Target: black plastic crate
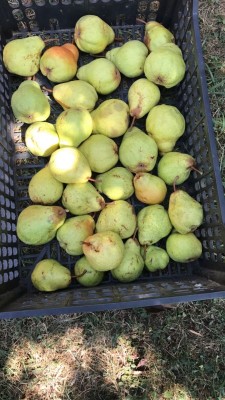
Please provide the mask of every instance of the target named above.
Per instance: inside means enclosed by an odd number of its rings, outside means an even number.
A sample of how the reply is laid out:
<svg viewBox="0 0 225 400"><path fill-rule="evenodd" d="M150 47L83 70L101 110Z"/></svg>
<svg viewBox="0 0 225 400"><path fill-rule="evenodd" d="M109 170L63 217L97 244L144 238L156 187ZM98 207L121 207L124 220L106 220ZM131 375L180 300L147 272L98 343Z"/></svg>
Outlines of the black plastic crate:
<svg viewBox="0 0 225 400"><path fill-rule="evenodd" d="M0 48L0 102L1 110L0 125L1 129L0 152L0 207L1 212L0 281L0 318L92 311L148 306L167 303L225 297L225 231L224 227L225 215L225 202L213 129L206 84L198 23L198 5L196 0L162 0L156 1L116 0L5 0L1 2L0 24L2 29ZM176 150L189 153L196 159L198 168L202 171L202 175L192 171L190 178L181 186L191 195L201 202L204 208L204 222L196 232L203 245L203 253L200 259L188 264L179 264L172 261L164 271L150 274L146 272L134 283L122 284L112 279L109 272L104 281L97 287L88 289L73 283L68 289L49 294L37 292L31 284L30 275L37 262L46 257L56 258L72 270L77 257L69 256L61 249L55 240L43 246L27 246L18 240L16 234L16 221L18 213L26 206L31 203L28 197L27 189L30 178L46 163L46 159L32 156L27 150L24 141L24 133L26 126L16 123L10 108L10 96L22 80L18 77L9 76L2 63L2 50L6 41L16 37L24 37L35 33L45 38L55 38L57 44L72 40L75 23L84 14L94 14L100 16L114 28L117 37L122 39L122 43L129 39L142 39L144 32L144 25L138 22L137 18L147 21L156 20L162 23L174 33L176 42L182 50L186 65L186 76L179 86L171 89L161 89L161 103L165 102L177 106L186 119L186 130L184 136L177 142ZM132 80L122 78L122 83L116 91L103 98L118 97L127 100L127 90ZM48 121L52 122L63 109L50 98L52 113ZM43 79L40 73L36 75L40 84L51 87L51 83ZM82 54L79 61L80 65L93 58ZM133 197L131 201L138 211L142 205ZM140 119L136 125L143 129L145 123Z"/></svg>

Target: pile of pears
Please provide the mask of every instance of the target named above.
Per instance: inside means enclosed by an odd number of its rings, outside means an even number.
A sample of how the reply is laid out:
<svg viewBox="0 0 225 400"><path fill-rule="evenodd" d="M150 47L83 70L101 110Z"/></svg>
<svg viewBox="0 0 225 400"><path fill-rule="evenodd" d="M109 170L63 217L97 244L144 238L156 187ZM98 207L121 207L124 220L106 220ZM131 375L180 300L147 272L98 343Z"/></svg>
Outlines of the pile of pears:
<svg viewBox="0 0 225 400"><path fill-rule="evenodd" d="M70 287L73 278L85 287L96 286L104 280L106 274L111 274L114 280L126 283L134 281L147 271L153 273L166 269L170 261L187 263L198 259L202 253L202 246L194 231L203 223L203 206L181 186L196 168L195 158L179 150L179 140L185 134L185 118L176 106L163 103L161 92L166 91L182 82L186 69L182 53L172 33L160 23L152 21L145 24L143 40L129 40L125 42L117 40L113 28L96 15L85 15L75 23L73 43L52 44L35 35L8 41L3 50L4 67L12 74L22 77L22 81L12 95L10 104L16 120L25 125L25 144L31 156L43 158L44 166L31 177L28 186L29 205L20 212L17 222L17 235L22 242L31 246L42 246L53 240L57 241L62 251L74 259L73 271L53 258L40 260L33 269L31 279L35 289L49 292ZM40 82L45 77L53 89L43 88ZM124 81L126 81L126 100L117 93L124 93ZM84 54L91 58L90 62L82 62ZM57 107L60 111L55 115Z"/></svg>

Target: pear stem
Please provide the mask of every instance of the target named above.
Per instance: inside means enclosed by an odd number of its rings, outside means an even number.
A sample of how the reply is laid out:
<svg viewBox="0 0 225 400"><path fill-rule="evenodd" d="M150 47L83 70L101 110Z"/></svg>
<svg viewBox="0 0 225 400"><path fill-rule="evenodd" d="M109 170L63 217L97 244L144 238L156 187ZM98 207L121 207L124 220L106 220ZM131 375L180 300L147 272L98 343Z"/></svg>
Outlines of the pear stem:
<svg viewBox="0 0 225 400"><path fill-rule="evenodd" d="M115 37L114 40L114 41L119 42L123 42L124 40L124 39L119 37Z"/></svg>
<svg viewBox="0 0 225 400"><path fill-rule="evenodd" d="M84 270L81 274L77 275L71 275L72 278L79 278L83 276L83 274L84 276L87 271L88 270Z"/></svg>
<svg viewBox="0 0 225 400"><path fill-rule="evenodd" d="M176 188L176 183L179 178L179 176L176 176L173 182L173 189L175 193L177 189Z"/></svg>
<svg viewBox="0 0 225 400"><path fill-rule="evenodd" d="M97 182L97 180L93 178L88 178L88 181L95 182Z"/></svg>
<svg viewBox="0 0 225 400"><path fill-rule="evenodd" d="M138 230L138 226L136 226L132 237L134 240L136 237L136 235Z"/></svg>
<svg viewBox="0 0 225 400"><path fill-rule="evenodd" d="M137 18L136 21L137 22L138 22L142 23L146 25L146 21L145 21L142 19Z"/></svg>
<svg viewBox="0 0 225 400"><path fill-rule="evenodd" d="M42 86L42 89L48 92L49 93L53 93L53 90L45 87L46 86Z"/></svg>
<svg viewBox="0 0 225 400"><path fill-rule="evenodd" d="M197 167L191 166L190 169L195 171L201 175L204 173L196 168Z"/></svg>
<svg viewBox="0 0 225 400"><path fill-rule="evenodd" d="M134 115L130 126L129 129L132 129L136 120L136 116Z"/></svg>
<svg viewBox="0 0 225 400"><path fill-rule="evenodd" d="M54 41L57 41L58 43L59 39L60 38L52 38L44 40L45 45L46 44L50 43Z"/></svg>

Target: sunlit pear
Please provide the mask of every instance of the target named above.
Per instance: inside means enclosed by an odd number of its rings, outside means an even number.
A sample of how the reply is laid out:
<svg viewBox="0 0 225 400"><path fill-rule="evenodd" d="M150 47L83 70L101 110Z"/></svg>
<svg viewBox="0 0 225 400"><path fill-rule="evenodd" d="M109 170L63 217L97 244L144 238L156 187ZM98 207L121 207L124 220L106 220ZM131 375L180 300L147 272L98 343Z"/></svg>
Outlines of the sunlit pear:
<svg viewBox="0 0 225 400"><path fill-rule="evenodd" d="M31 280L35 288L40 291L47 292L52 292L57 290L66 288L70 285L71 281L71 274L68 268L65 267L57 261L53 259L44 259L37 263L31 275Z"/></svg>
<svg viewBox="0 0 225 400"><path fill-rule="evenodd" d="M125 76L131 78L138 77L143 74L145 61L148 54L148 49L145 44L141 41L137 40L129 40L121 46L108 51L106 54L106 58L112 61L121 73Z"/></svg>
<svg viewBox="0 0 225 400"><path fill-rule="evenodd" d="M137 224L137 220L134 207L128 202L124 200L117 200L112 202L105 205L105 206L101 211L96 222L96 232L101 232L110 230L116 232L120 235L122 239L126 239L130 237L134 234Z"/></svg>
<svg viewBox="0 0 225 400"><path fill-rule="evenodd" d="M29 196L33 203L44 204L49 205L53 204L58 201L61 197L64 189L63 184L54 178L50 170L49 165L47 165L31 177L28 187L28 192Z"/></svg>
<svg viewBox="0 0 225 400"><path fill-rule="evenodd" d="M162 248L155 245L149 245L151 246L146 246L141 248L141 253L144 259L144 262L146 267L150 272L154 272L158 270L162 270L166 268L169 263L169 257L165 249Z"/></svg>
<svg viewBox="0 0 225 400"><path fill-rule="evenodd" d="M74 40L79 49L84 52L92 54L97 54L104 51L106 47L114 41L115 35L114 31L111 26L106 23L106 22L96 15L83 15L76 23L74 33Z"/></svg>
<svg viewBox="0 0 225 400"><path fill-rule="evenodd" d="M201 256L202 252L202 245L199 239L195 235L195 234L191 232L186 234L182 234L175 232L170 234L166 242L166 249L168 254L171 259L177 262L186 263L193 261L197 259Z"/></svg>
<svg viewBox="0 0 225 400"><path fill-rule="evenodd" d="M82 286L89 287L93 287L99 285L102 281L104 277L104 272L102 271L96 271L90 264L85 256L83 256L76 262L74 268L74 272L76 279Z"/></svg>
<svg viewBox="0 0 225 400"><path fill-rule="evenodd" d="M107 99L100 104L96 109L91 112L91 114L93 121L93 132L96 133L102 134L109 137L114 138L121 136L126 132L129 126L129 109L128 105L123 100L117 99Z"/></svg>
<svg viewBox="0 0 225 400"><path fill-rule="evenodd" d="M158 176L163 179L166 184L171 185L175 184L178 185L183 183L189 178L191 171L196 169L195 167L196 163L194 158L189 154L178 152L169 152L165 154L159 161L157 168Z"/></svg>
<svg viewBox="0 0 225 400"><path fill-rule="evenodd" d="M115 167L104 173L100 174L96 176L95 185L98 191L99 191L106 195L109 199L114 200L125 200L132 196L134 192L133 179L133 174L127 169L123 167Z"/></svg>
<svg viewBox="0 0 225 400"><path fill-rule="evenodd" d="M125 283L134 281L139 278L142 273L144 266L144 261L141 255L140 250L140 246L137 240L129 237L125 243L124 248L124 255L120 265L111 271L112 276L119 281Z"/></svg>
<svg viewBox="0 0 225 400"><path fill-rule="evenodd" d="M59 206L37 205L30 205L21 211L18 217L17 222L17 234L19 239L23 242L27 244L34 245L41 245L46 243L52 240L55 236L58 228L64 223L66 216L66 212L63 208Z"/></svg>
<svg viewBox="0 0 225 400"><path fill-rule="evenodd" d="M11 101L11 105L13 113L16 119L22 122L29 124L39 121L45 121L50 115L50 105L48 99L42 91L39 84L33 80L24 80L19 86L16 91L12 94Z"/></svg>
<svg viewBox="0 0 225 400"><path fill-rule="evenodd" d="M104 199L90 182L86 182L84 183L76 183L68 184L64 190L62 198L62 203L65 208L69 210L72 214L77 215L83 215L88 213L100 211L105 205L105 201Z"/></svg>
<svg viewBox="0 0 225 400"><path fill-rule="evenodd" d="M100 134L92 135L79 146L79 150L86 158L90 166L91 170L98 173L102 173L107 171L116 165L118 161L119 156L118 155L118 146L114 140L106 136Z"/></svg>
<svg viewBox="0 0 225 400"><path fill-rule="evenodd" d="M80 79L89 83L96 89L97 93L104 95L109 94L116 90L120 84L121 80L121 75L119 71L113 63L105 58L98 58L90 62L81 66L78 70L76 75L78 79Z"/></svg>
<svg viewBox="0 0 225 400"><path fill-rule="evenodd" d="M113 269L119 266L122 260L124 253L124 245L123 241L118 233L111 231L106 231L102 232L99 232L87 237L83 243L83 252L91 266L97 271L108 271Z"/></svg>
<svg viewBox="0 0 225 400"><path fill-rule="evenodd" d="M184 134L185 128L185 120L183 116L177 107L165 104L160 104L162 105L157 105L151 109L147 116L146 121L146 132L153 137L157 144L158 148L161 153L166 153L172 151L178 139Z"/></svg>
<svg viewBox="0 0 225 400"><path fill-rule="evenodd" d="M141 245L149 245L157 243L160 240L168 235L171 231L172 227L168 214L167 210L161 205L155 204L157 205L150 205L143 208L139 211L137 215L138 235L138 239Z"/></svg>
<svg viewBox="0 0 225 400"><path fill-rule="evenodd" d="M156 105L157 105L160 99L160 91L158 86L144 78L141 78L133 82L128 91L128 102L130 111L130 115L136 119L142 118L144 116Z"/></svg>
<svg viewBox="0 0 225 400"><path fill-rule="evenodd" d="M184 234L195 231L203 222L203 208L201 204L192 197L184 190L175 190L170 196L169 201L168 212L170 220L173 226L178 233Z"/></svg>
<svg viewBox="0 0 225 400"><path fill-rule="evenodd" d="M78 256L83 254L82 243L86 238L94 233L95 223L93 218L89 215L78 216L72 217L67 219L64 223L57 231L56 237L58 241L60 246L65 250L68 255L74 255Z"/></svg>
<svg viewBox="0 0 225 400"><path fill-rule="evenodd" d="M166 43L174 43L175 39L173 33L161 24L160 23L156 24L152 24L153 21L150 21L145 25L145 29L144 42L150 51L153 51L160 46L165 44Z"/></svg>
<svg viewBox="0 0 225 400"><path fill-rule="evenodd" d="M48 122L34 122L28 126L25 132L25 143L28 149L32 154L36 156L47 157L51 155L59 146L59 138L54 125Z"/></svg>
<svg viewBox="0 0 225 400"><path fill-rule="evenodd" d="M119 159L123 166L127 168L132 172L136 173L139 172L146 172L151 171L154 167L156 163L158 154L158 148L156 143L154 139L145 133L137 127L132 127L134 128L128 130L124 135L121 144L119 148Z"/></svg>
<svg viewBox="0 0 225 400"><path fill-rule="evenodd" d="M3 61L6 68L9 72L20 76L29 77L34 75L39 71L41 53L45 46L45 44L41 37L34 35L36 36L31 36L12 40L8 42L5 46L3 50Z"/></svg>
<svg viewBox="0 0 225 400"><path fill-rule="evenodd" d="M66 183L82 183L87 182L90 178L92 174L89 164L87 160L83 154L77 148L71 147L66 147L55 150L57 151L53 152L50 158L49 163L50 170L54 177L61 182Z"/></svg>
<svg viewBox="0 0 225 400"><path fill-rule="evenodd" d="M77 109L72 109L66 110L59 114L56 120L56 128L59 138L59 143L60 147L69 147L67 146L77 147L86 139L90 136L92 132L93 124L91 116L89 111L84 109L79 108Z"/></svg>
<svg viewBox="0 0 225 400"><path fill-rule="evenodd" d="M87 82L80 80L71 81L54 85L53 90L53 96L56 102L60 104L64 110L72 108L83 108L89 111L93 110L98 99L98 95L94 87Z"/></svg>
<svg viewBox="0 0 225 400"><path fill-rule="evenodd" d="M165 183L162 179L155 175L151 174L147 172L138 172L134 177L133 182L135 191L135 195L139 201L140 201L146 204L158 204L162 202L163 202L167 193L167 187Z"/></svg>

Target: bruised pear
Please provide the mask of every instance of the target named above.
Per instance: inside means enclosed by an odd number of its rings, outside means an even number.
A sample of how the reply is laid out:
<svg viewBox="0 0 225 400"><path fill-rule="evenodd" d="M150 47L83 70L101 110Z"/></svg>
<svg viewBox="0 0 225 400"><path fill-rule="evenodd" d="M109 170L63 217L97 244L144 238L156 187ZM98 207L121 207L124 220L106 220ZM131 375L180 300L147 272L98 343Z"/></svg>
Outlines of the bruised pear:
<svg viewBox="0 0 225 400"><path fill-rule="evenodd" d="M62 207L58 206L36 205L31 205L24 208L21 212L18 217L17 224L17 234L20 240L25 243L31 245L41 245L46 243L50 241L55 237L57 230L64 223L66 216L66 211Z"/></svg>
<svg viewBox="0 0 225 400"><path fill-rule="evenodd" d="M140 201L146 204L158 204L162 202L163 202L167 193L167 188L165 183L162 179L155 175L151 174L147 172L138 172L134 177L133 182L135 191L135 195L139 201Z"/></svg>
<svg viewBox="0 0 225 400"><path fill-rule="evenodd" d="M161 24L160 23L156 23L156 21L150 21L145 25L145 29L144 42L150 51L154 51L158 47L167 43L174 43L175 41L174 35L166 28Z"/></svg>
<svg viewBox="0 0 225 400"><path fill-rule="evenodd" d="M144 258L145 265L147 269L151 272L154 272L158 270L162 270L166 268L169 262L169 257L165 249L162 248L155 245L151 245L146 247L142 247L141 253Z"/></svg>
<svg viewBox="0 0 225 400"><path fill-rule="evenodd" d="M87 82L82 80L75 80L66 82L54 85L53 90L53 96L56 102L61 105L64 110L72 108L80 108L85 109L89 111L93 110L98 99L98 95L94 87Z"/></svg>
<svg viewBox="0 0 225 400"><path fill-rule="evenodd" d="M43 121L39 122L35 122L29 125L25 132L25 142L28 149L32 154L37 156L46 157L50 156L59 146L59 138L54 125L48 122Z"/></svg>
<svg viewBox="0 0 225 400"><path fill-rule="evenodd" d="M41 291L46 292L52 292L57 290L66 288L70 285L71 281L71 274L68 268L65 267L57 261L53 259L44 259L37 263L31 275L31 280L35 288Z"/></svg>
<svg viewBox="0 0 225 400"><path fill-rule="evenodd" d="M158 86L144 78L141 78L133 82L128 91L128 102L131 116L136 119L142 118L144 116L155 106L157 105L160 99L160 91Z"/></svg>
<svg viewBox="0 0 225 400"><path fill-rule="evenodd" d="M105 205L104 199L90 182L84 183L76 183L68 184L64 190L62 198L62 203L65 208L69 210L72 214L77 215L82 215L87 213L100 211Z"/></svg>
<svg viewBox="0 0 225 400"><path fill-rule="evenodd" d="M49 165L47 165L31 177L28 187L28 192L29 196L33 203L43 204L50 205L56 202L61 198L63 191L63 184L54 178L50 170Z"/></svg>
<svg viewBox="0 0 225 400"><path fill-rule="evenodd" d="M165 208L161 205L155 204L157 205L150 205L143 208L139 211L137 215L138 237L139 241L141 245L150 245L156 243L160 240L165 237L171 232L172 226L167 212Z"/></svg>
<svg viewBox="0 0 225 400"><path fill-rule="evenodd" d="M83 256L76 262L74 268L74 272L76 279L82 286L89 287L93 287L99 285L102 281L104 277L104 272L100 271L96 271L90 264L85 256Z"/></svg>
<svg viewBox="0 0 225 400"><path fill-rule="evenodd" d="M181 184L186 181L189 177L192 170L196 170L195 165L195 159L189 154L178 152L169 152L165 154L160 160L157 167L158 169L158 176L163 179L166 184L171 185L175 183L177 185Z"/></svg>
<svg viewBox="0 0 225 400"><path fill-rule="evenodd" d="M98 191L106 195L109 199L114 200L125 200L132 196L134 192L133 177L132 173L123 167L115 167L104 173L100 174L96 176L95 185Z"/></svg>
<svg viewBox="0 0 225 400"><path fill-rule="evenodd" d="M201 256L202 252L202 245L199 239L192 232L184 234L181 234L177 232L173 232L175 233L170 234L166 242L166 249L168 254L171 259L177 262L185 263L193 261L197 259Z"/></svg>
<svg viewBox="0 0 225 400"><path fill-rule="evenodd" d="M122 260L124 253L124 244L121 238L118 233L111 231L106 231L102 232L99 232L87 237L83 243L83 252L91 266L97 271L108 271L113 269L119 266Z"/></svg>
<svg viewBox="0 0 225 400"><path fill-rule="evenodd" d="M122 260L119 266L112 270L111 273L113 277L121 282L131 282L137 279L141 274L143 270L144 266L144 261L141 255L140 250L140 246L136 239L128 238L124 245L124 255Z"/></svg>

